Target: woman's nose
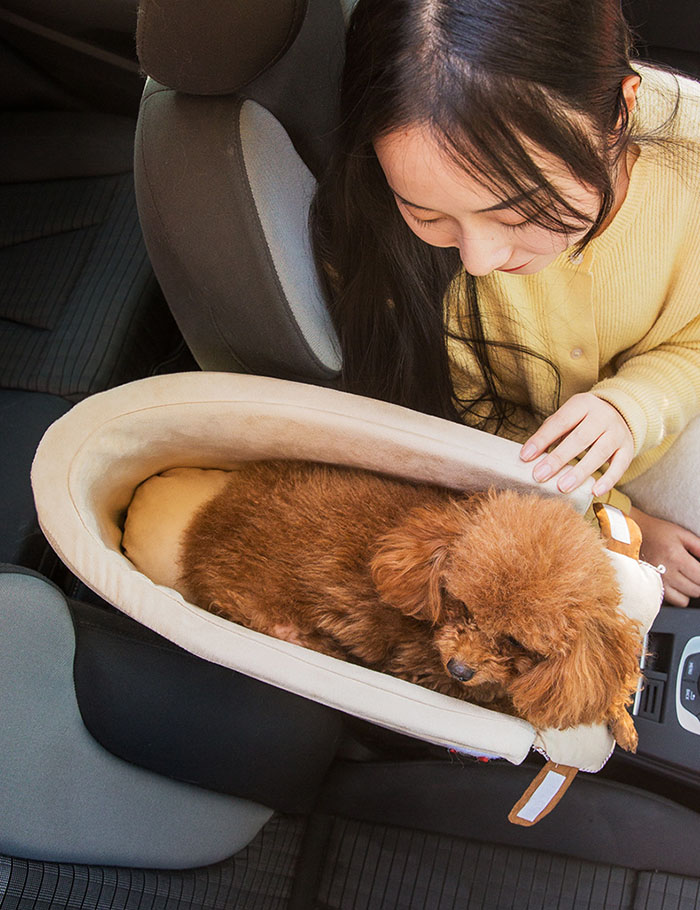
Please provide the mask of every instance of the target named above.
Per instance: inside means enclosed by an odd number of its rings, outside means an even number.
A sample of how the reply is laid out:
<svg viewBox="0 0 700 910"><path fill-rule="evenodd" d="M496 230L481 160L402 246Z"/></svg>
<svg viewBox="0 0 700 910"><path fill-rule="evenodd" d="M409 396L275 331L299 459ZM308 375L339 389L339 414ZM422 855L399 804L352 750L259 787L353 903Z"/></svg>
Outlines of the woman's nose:
<svg viewBox="0 0 700 910"><path fill-rule="evenodd" d="M481 236L472 234L468 236L464 236L459 240L458 247L461 259L466 271L471 275L477 277L484 276L505 265L511 257L511 249L504 244L500 238L486 234Z"/></svg>

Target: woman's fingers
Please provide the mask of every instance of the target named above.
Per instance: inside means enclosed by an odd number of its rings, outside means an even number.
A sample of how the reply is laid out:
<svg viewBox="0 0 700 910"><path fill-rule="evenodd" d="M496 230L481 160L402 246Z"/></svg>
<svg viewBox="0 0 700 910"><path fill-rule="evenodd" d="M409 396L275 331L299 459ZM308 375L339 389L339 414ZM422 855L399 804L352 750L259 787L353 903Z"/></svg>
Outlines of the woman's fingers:
<svg viewBox="0 0 700 910"><path fill-rule="evenodd" d="M559 489L568 492L575 489L608 461L609 467L595 485L594 495L604 495L621 478L633 457L633 443L631 433L623 418L613 407L590 393L585 393L571 397L555 414L549 417L523 447L520 454L524 461L530 460L561 439L560 443L543 457L533 468L533 478L541 483L556 474L568 463L582 455L578 463L562 475L558 482Z"/></svg>
<svg viewBox="0 0 700 910"><path fill-rule="evenodd" d="M686 551L679 555L678 560L669 567L667 565L664 577L664 592L665 600L675 606L687 606L690 600L700 596L700 565L695 557Z"/></svg>
<svg viewBox="0 0 700 910"><path fill-rule="evenodd" d="M608 440L603 435L593 442L587 450L581 459L561 475L556 483L561 492L568 492L578 487L584 480L595 472L602 465L612 459L613 453ZM563 449L564 455L560 457L563 466L577 456L564 457L571 451L568 437L566 442L559 446L558 449ZM551 462L551 456L556 453L550 453L543 462L536 466L534 473L534 478L540 480L539 468L545 462Z"/></svg>
<svg viewBox="0 0 700 910"><path fill-rule="evenodd" d="M690 599L700 596L700 538L687 529L668 521L651 516L634 507L631 511L631 516L642 530L642 558L654 565L663 564L666 570L663 578L665 602L675 606L686 607Z"/></svg>
<svg viewBox="0 0 700 910"><path fill-rule="evenodd" d="M586 415L585 405L578 400L580 396L574 396L543 422L536 432L528 439L521 450L521 458L525 461L530 461L547 450L550 446L577 426Z"/></svg>
<svg viewBox="0 0 700 910"><path fill-rule="evenodd" d="M676 586L682 594L694 598L700 597L700 545L700 539L686 529L682 529L679 538L683 548L678 564L678 575L675 580Z"/></svg>
<svg viewBox="0 0 700 910"><path fill-rule="evenodd" d="M612 455L608 454L609 448L602 438L596 443L576 465L562 475L557 482L558 489L563 492L569 492L577 488L600 468L608 462L608 467L596 481L592 489L592 494L599 497L603 496L613 489L625 472L631 460L631 455L621 450L617 450Z"/></svg>
<svg viewBox="0 0 700 910"><path fill-rule="evenodd" d="M664 601L672 606L681 607L687 607L690 601L690 597L681 593L674 588L665 583L664 588Z"/></svg>
<svg viewBox="0 0 700 910"><path fill-rule="evenodd" d="M687 529L681 528L681 540L688 553L700 560L700 538ZM697 568L697 576L700 581L700 562L696 562Z"/></svg>

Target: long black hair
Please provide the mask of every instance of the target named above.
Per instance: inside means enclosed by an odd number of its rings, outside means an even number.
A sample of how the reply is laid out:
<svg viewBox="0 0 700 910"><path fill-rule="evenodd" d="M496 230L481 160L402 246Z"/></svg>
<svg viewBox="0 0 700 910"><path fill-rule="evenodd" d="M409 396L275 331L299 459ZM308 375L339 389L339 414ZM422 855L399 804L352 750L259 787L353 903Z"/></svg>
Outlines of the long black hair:
<svg viewBox="0 0 700 910"><path fill-rule="evenodd" d="M525 194L513 207L531 222L561 233L589 228L579 247L585 246L603 224L613 205L615 165L630 140L628 112L621 87L624 77L637 75L630 65L631 38L617 0L358 0L349 25L336 150L319 185L312 209L312 232L317 260L327 288L343 355L343 382L345 389L499 431L516 409L499 394L490 361L493 342L486 339L480 318L474 278L463 273L457 249L434 248L416 237L401 217L372 146L375 139L415 125L426 126L445 154L500 198L508 199ZM481 368L480 391L471 400L459 400L452 387L447 350L445 295L459 284L463 318L459 336L471 347ZM534 147L565 163L575 178L597 191L601 203L596 219L576 210L548 179L527 150ZM522 356L546 357L518 348Z"/></svg>

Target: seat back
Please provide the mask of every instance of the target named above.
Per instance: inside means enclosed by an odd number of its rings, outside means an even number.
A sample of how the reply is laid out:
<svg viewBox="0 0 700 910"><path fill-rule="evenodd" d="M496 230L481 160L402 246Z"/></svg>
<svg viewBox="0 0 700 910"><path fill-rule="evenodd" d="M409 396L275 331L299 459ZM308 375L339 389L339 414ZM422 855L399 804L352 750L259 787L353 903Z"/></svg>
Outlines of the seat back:
<svg viewBox="0 0 700 910"><path fill-rule="evenodd" d="M137 134L135 171L138 203L148 250L168 302L197 361L205 369L250 372L330 384L341 366L338 348L317 277L308 237L308 212L317 174L325 163L337 114L338 81L343 59L344 17L338 0L254 2L250 0L143 0L139 14L138 45L140 61L149 77L142 101Z"/></svg>

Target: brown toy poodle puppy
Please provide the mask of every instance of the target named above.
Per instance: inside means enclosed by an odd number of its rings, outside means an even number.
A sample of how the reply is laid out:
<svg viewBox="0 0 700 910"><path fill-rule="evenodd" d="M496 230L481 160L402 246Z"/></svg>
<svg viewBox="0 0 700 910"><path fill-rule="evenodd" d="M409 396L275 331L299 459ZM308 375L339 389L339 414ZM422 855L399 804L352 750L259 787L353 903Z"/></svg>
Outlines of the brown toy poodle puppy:
<svg viewBox="0 0 700 910"><path fill-rule="evenodd" d="M198 512L185 532L181 552L181 589L192 602L247 627L484 706L525 718L536 727L566 728L581 724L607 723L620 746L634 751L638 737L626 708L639 682L640 637L636 624L617 610L620 597L613 568L595 529L565 501L509 491L465 494L337 466L282 461L248 463L233 474L225 489Z"/></svg>

